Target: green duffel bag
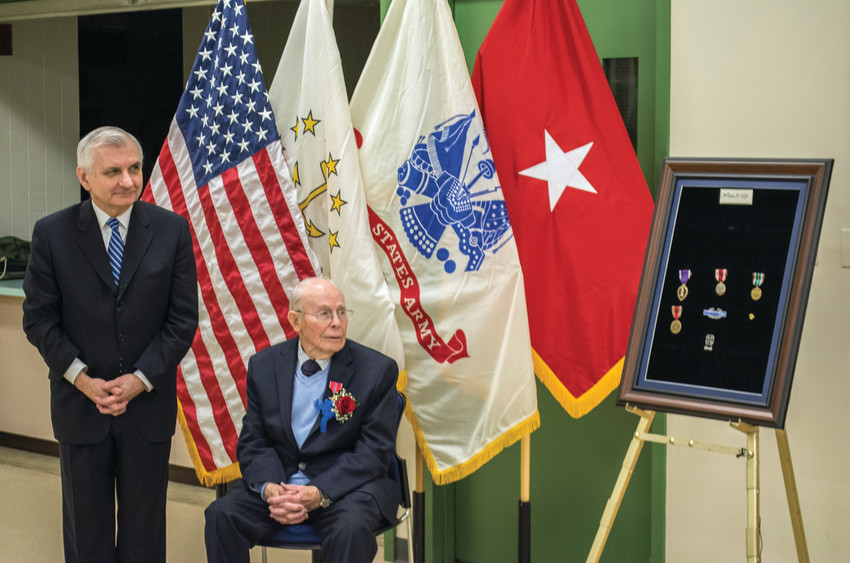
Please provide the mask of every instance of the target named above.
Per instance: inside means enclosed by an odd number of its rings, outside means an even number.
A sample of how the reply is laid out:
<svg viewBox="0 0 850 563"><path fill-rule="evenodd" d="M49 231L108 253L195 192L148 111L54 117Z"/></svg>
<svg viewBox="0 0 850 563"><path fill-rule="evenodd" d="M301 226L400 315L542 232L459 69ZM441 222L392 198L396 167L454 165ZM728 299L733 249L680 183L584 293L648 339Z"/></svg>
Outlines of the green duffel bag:
<svg viewBox="0 0 850 563"><path fill-rule="evenodd" d="M23 279L30 251L30 242L18 238L13 236L2 236L0 239L0 280L13 279Z"/></svg>

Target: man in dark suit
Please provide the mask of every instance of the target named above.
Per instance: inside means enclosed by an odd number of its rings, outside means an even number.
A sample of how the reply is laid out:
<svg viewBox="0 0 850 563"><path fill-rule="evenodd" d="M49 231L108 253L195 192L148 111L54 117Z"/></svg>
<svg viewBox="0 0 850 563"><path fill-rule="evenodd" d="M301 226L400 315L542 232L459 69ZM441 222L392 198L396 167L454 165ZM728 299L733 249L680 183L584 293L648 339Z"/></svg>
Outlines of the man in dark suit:
<svg viewBox="0 0 850 563"><path fill-rule="evenodd" d="M165 509L170 447L176 419L176 369L193 340L198 321L197 278L188 221L174 213L138 200L142 189L142 151L137 140L122 129L104 126L86 135L77 146L78 179L92 198L48 216L35 223L24 286L24 329L30 342L37 347L49 369L52 425L60 450L65 558L68 562L165 561ZM118 497L117 536L114 501Z"/></svg>
<svg viewBox="0 0 850 563"><path fill-rule="evenodd" d="M302 281L292 294L288 319L299 336L255 354L249 362L247 381L247 409L236 451L243 477L227 495L213 502L206 510L205 537L208 561L233 563L249 561L249 548L281 526L305 522L313 526L322 539L322 559L329 562L372 562L378 548L373 534L382 519L394 519L400 501L398 487L387 475L387 468L394 451L397 427L396 384L399 370L394 360L345 338L349 316L342 293L331 281L315 278ZM326 407L336 405L336 414Z"/></svg>

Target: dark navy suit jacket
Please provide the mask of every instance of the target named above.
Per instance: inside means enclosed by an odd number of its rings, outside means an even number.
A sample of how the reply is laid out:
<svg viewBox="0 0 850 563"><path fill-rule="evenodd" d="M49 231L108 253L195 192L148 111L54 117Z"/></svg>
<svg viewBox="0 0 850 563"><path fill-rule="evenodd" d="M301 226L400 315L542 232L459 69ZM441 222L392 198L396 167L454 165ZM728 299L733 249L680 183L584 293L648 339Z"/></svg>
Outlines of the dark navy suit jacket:
<svg viewBox="0 0 850 563"><path fill-rule="evenodd" d="M134 204L128 230L119 287L114 285L102 235L90 199L40 219L34 228L29 262L24 283L24 329L30 342L36 346L49 368L53 430L57 440L71 444L93 444L102 441L109 429L111 416L100 414L93 402L64 379L63 375L76 356L87 364L89 375L107 380L140 369L154 387L151 392L143 392L131 401L124 416L132 417L141 435L151 441L166 441L174 434L176 411L176 368L193 341L198 321L197 278L188 221L176 214L139 200Z"/></svg>
<svg viewBox="0 0 850 563"><path fill-rule="evenodd" d="M331 499L338 500L356 489L369 493L376 501L385 519L394 520L400 500L398 487L387 475L387 467L395 448L398 414L396 391L398 368L396 362L380 353L350 340L332 358L324 397L331 397L330 382L337 382L359 402L351 419L343 423L330 419L324 432L320 431L320 415L299 450L291 426L292 397L297 358L298 339L292 339L258 352L249 362L247 381L247 409L237 447L237 455L243 479L250 485L267 482L285 482L300 469L311 479L310 483L326 493Z"/></svg>

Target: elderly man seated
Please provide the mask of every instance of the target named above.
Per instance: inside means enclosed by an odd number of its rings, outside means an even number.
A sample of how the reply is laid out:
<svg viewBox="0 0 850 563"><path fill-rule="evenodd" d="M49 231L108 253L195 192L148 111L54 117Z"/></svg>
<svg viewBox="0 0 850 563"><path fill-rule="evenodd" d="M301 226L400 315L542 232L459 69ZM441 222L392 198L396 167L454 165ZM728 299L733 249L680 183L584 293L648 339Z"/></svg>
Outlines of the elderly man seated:
<svg viewBox="0 0 850 563"><path fill-rule="evenodd" d="M386 473L395 448L397 425L396 384L399 370L394 360L345 338L349 315L342 292L331 282L317 277L303 280L292 294L288 318L298 337L256 353L249 362L247 381L247 410L236 450L243 478L227 495L215 501L206 510L205 538L208 562L249 562L249 548L282 525L310 523L322 539L321 558L329 562L371 562L378 548L373 534L382 519L394 520L400 500L397 486Z"/></svg>

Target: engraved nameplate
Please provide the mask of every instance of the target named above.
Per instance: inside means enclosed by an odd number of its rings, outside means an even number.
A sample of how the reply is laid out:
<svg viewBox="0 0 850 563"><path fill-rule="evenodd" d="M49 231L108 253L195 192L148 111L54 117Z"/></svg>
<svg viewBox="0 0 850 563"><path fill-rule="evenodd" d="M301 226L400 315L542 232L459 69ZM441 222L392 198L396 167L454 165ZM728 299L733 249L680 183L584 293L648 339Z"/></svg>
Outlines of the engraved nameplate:
<svg viewBox="0 0 850 563"><path fill-rule="evenodd" d="M720 199L719 203L722 205L753 205L753 196L754 192L753 189L728 189L720 188Z"/></svg>

